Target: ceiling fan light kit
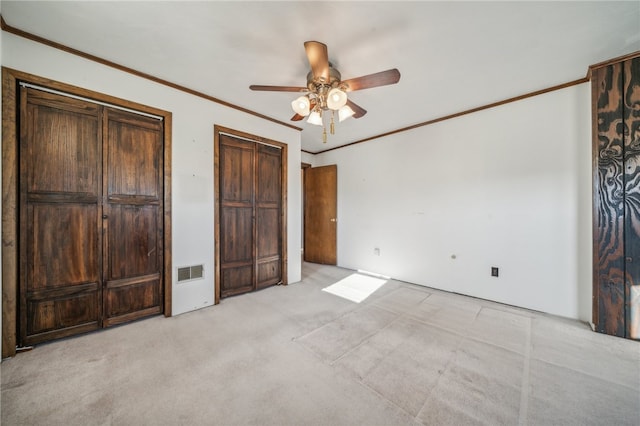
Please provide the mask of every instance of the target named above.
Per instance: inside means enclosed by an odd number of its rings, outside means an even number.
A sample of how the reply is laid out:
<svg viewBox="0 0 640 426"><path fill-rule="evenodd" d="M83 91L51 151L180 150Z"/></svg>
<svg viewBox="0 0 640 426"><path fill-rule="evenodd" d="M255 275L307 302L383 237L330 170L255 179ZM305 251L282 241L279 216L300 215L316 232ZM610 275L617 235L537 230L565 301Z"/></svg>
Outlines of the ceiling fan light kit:
<svg viewBox="0 0 640 426"><path fill-rule="evenodd" d="M326 130L323 119L323 111L331 111L330 133L334 134L334 120L335 112L338 111L339 123L350 117L359 118L365 115L367 111L348 99L347 92L397 83L401 76L397 69L393 69L342 81L340 72L334 68L328 59L328 53L326 44L315 41L306 41L304 45L311 69L307 76L307 87L251 85L249 89L259 91L280 91L307 92L290 103L295 114L290 120L299 121L308 116L307 123L323 126L323 142L326 142Z"/></svg>
<svg viewBox="0 0 640 426"><path fill-rule="evenodd" d="M306 116L309 115L310 111L310 103L309 98L305 96L301 96L292 102L292 109L298 114L302 116Z"/></svg>
<svg viewBox="0 0 640 426"><path fill-rule="evenodd" d="M349 118L355 114L355 110L354 112L348 105L344 105L344 106L340 108L338 112L339 118L339 122L341 122L346 119Z"/></svg>
<svg viewBox="0 0 640 426"><path fill-rule="evenodd" d="M338 110L346 104L347 100L347 94L342 90L336 87L331 89L328 94L327 101L327 108L334 110Z"/></svg>
<svg viewBox="0 0 640 426"><path fill-rule="evenodd" d="M309 115L307 122L314 125L322 126L323 124L322 114L322 110L316 110L314 109Z"/></svg>

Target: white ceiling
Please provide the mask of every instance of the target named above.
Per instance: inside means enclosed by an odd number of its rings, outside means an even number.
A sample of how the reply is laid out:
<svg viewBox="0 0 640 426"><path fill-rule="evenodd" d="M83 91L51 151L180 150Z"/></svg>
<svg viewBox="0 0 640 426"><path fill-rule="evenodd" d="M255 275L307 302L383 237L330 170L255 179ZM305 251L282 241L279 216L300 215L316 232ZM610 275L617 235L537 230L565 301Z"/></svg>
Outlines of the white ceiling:
<svg viewBox="0 0 640 426"><path fill-rule="evenodd" d="M322 143L321 128L302 121L293 124L303 127L302 146L305 151L316 152L453 113L585 77L589 65L640 50L640 1L563 2L244 2L189 2L1 1L1 13L7 24L45 38L190 88L288 123L293 114L290 105L296 93L249 91L249 84L304 86L309 69L303 45L307 39L327 43L330 60L346 79L398 67L402 76L399 84L353 92L349 97L369 112L364 117L339 123L326 145Z"/></svg>

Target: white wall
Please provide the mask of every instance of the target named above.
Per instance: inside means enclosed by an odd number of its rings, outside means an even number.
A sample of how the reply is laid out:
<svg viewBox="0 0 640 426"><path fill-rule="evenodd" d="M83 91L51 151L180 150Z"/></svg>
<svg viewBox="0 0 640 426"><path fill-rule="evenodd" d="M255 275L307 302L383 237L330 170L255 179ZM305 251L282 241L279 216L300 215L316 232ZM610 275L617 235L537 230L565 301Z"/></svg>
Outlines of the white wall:
<svg viewBox="0 0 640 426"><path fill-rule="evenodd" d="M300 240L300 132L286 127L167 87L30 41L5 32L2 41L2 65L29 73L173 112L172 157L172 197L173 315L213 304L214 290L214 232L213 129L216 124L268 138L288 144L288 250L288 281L292 283L301 280ZM176 267L204 263L206 279L177 284Z"/></svg>
<svg viewBox="0 0 640 426"><path fill-rule="evenodd" d="M301 161L304 163L311 164L313 167L315 160L315 155L304 152L302 152L301 155Z"/></svg>
<svg viewBox="0 0 640 426"><path fill-rule="evenodd" d="M572 87L353 146L316 155L314 165L338 164L338 262L340 266L377 272L406 281L587 321L591 321L591 173L590 96L589 83ZM499 267L500 277L490 277L491 266ZM374 255L374 248L380 248L380 256Z"/></svg>

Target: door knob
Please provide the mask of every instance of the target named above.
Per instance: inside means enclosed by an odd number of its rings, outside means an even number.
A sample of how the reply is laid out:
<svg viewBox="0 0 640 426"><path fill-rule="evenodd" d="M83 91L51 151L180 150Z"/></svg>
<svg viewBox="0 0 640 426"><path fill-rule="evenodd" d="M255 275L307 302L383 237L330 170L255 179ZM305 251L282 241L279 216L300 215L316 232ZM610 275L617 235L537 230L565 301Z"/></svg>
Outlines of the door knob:
<svg viewBox="0 0 640 426"><path fill-rule="evenodd" d="M332 222L336 222L336 218L331 218L330 221Z"/></svg>

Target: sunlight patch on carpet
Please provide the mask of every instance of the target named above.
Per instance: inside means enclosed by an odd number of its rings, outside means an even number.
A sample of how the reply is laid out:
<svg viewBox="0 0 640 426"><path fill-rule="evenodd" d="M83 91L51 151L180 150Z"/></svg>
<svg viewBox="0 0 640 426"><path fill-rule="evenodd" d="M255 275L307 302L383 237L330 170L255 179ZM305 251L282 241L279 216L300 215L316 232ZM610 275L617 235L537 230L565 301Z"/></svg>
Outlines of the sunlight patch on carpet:
<svg viewBox="0 0 640 426"><path fill-rule="evenodd" d="M324 291L329 293L357 303L361 302L367 298L386 283L386 279L358 273L355 273L323 289Z"/></svg>

